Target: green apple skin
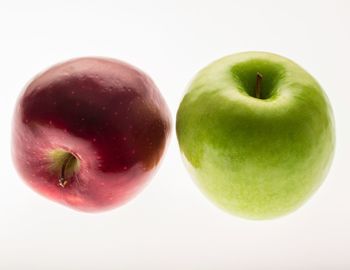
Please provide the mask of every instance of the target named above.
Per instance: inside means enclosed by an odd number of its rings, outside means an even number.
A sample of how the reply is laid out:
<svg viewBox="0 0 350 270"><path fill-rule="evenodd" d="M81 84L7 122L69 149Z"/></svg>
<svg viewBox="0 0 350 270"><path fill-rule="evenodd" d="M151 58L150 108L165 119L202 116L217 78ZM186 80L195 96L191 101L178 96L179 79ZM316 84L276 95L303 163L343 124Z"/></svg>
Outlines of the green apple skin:
<svg viewBox="0 0 350 270"><path fill-rule="evenodd" d="M271 219L290 213L301 206L319 187L325 178L332 160L335 146L335 135L333 115L327 96L314 78L294 62L281 56L265 52L245 52L225 57L214 62L199 72L190 85L181 103L177 113L176 128L177 136L181 152L189 171L200 188L216 205L233 214L250 219ZM261 98L254 97L257 71L262 75Z"/></svg>

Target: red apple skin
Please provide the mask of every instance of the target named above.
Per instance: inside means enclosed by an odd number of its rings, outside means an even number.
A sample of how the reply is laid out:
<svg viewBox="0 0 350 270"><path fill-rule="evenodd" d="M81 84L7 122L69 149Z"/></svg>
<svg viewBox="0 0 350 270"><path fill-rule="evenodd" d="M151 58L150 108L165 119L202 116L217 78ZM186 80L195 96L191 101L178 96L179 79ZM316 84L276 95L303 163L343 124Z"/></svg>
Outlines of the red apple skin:
<svg viewBox="0 0 350 270"><path fill-rule="evenodd" d="M130 65L117 60L101 58L79 58L54 66L36 77L24 90L17 103L14 115L12 138L12 154L15 165L22 178L37 192L55 201L75 209L88 212L95 212L110 209L123 204L136 195L145 185L154 173L165 150L171 129L171 118L169 110L157 87L147 75ZM80 162L79 168L64 187L59 185L59 175L50 168L52 162L47 154L56 149L62 149L73 154Z"/></svg>

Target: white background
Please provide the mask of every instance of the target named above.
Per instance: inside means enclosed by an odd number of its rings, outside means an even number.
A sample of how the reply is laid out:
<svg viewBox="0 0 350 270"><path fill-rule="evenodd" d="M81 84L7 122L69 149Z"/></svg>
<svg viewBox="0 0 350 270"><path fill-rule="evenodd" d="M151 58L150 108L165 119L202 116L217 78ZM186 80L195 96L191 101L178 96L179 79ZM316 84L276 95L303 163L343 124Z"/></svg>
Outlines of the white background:
<svg viewBox="0 0 350 270"><path fill-rule="evenodd" d="M0 270L69 270L78 269L165 270L292 269L324 269L341 270L350 269L350 176L348 170L350 161L350 1L172 1L112 1L0 1L0 165ZM214 207L198 190L187 173L181 161L174 131L169 149L156 176L141 194L125 206L103 214L87 214L74 211L54 203L32 192L20 179L13 168L10 156L11 119L16 99L24 85L37 73L57 62L79 56L108 56L124 60L142 69L154 79L168 103L174 119L177 108L187 84L198 70L217 58L233 53L248 50L266 50L286 56L294 60L316 77L326 91L334 108L337 132L336 155L330 173L319 191L299 210L285 217L270 221L250 221L231 216Z"/></svg>

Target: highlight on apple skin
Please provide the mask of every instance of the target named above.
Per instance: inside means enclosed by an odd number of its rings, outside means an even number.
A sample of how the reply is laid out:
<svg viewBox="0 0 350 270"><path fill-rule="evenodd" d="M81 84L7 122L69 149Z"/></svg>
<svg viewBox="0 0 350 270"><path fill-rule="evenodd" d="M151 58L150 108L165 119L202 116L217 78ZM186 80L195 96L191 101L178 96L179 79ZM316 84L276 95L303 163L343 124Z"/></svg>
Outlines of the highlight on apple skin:
<svg viewBox="0 0 350 270"><path fill-rule="evenodd" d="M334 153L335 137L334 122L331 107L327 96L314 78L294 62L281 56L265 52L245 52L228 56L212 63L200 71L189 86L177 112L176 129L178 141L184 161L194 180L207 197L217 205L228 212L249 219L270 219L285 215L299 208L319 187L326 177Z"/></svg>
<svg viewBox="0 0 350 270"><path fill-rule="evenodd" d="M75 59L56 65L34 78L19 97L14 113L12 139L12 155L17 170L27 184L36 191L50 199L75 209L88 212L96 212L116 207L126 202L139 193L155 172L167 145L171 129L171 117L167 105L153 81L143 72L124 62L106 58L87 57Z"/></svg>

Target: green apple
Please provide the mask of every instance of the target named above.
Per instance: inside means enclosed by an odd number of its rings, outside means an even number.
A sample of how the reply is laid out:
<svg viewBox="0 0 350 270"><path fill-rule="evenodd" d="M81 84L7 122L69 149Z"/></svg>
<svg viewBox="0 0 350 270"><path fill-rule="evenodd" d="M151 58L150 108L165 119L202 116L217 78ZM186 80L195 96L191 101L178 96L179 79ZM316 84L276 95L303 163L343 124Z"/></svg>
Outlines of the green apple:
<svg viewBox="0 0 350 270"><path fill-rule="evenodd" d="M199 72L190 85L178 109L176 123L177 136L182 155L191 174L202 191L217 205L232 214L251 219L270 219L290 213L302 205L319 188L327 173L334 153L335 137L333 114L327 96L314 78L294 62L281 56L264 52L245 52L225 57L214 62Z"/></svg>

